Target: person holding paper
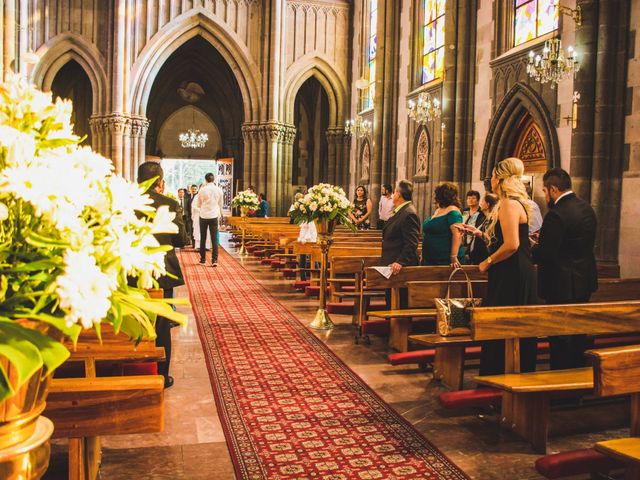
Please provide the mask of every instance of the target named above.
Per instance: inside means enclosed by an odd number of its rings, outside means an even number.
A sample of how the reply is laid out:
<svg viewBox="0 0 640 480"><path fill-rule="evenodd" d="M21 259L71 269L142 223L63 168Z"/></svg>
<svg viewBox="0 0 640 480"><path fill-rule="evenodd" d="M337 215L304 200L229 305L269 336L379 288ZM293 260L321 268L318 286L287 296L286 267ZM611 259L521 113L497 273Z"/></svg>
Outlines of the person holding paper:
<svg viewBox="0 0 640 480"><path fill-rule="evenodd" d="M420 221L412 202L413 184L406 180L400 180L397 185L393 195L394 208L391 216L385 224L383 229L382 252L382 265L388 265L395 276L404 266L417 266L419 262L417 250L420 233ZM405 288L400 291L400 300L401 306L406 305L407 301L407 293ZM390 305L389 293L387 293L387 305Z"/></svg>

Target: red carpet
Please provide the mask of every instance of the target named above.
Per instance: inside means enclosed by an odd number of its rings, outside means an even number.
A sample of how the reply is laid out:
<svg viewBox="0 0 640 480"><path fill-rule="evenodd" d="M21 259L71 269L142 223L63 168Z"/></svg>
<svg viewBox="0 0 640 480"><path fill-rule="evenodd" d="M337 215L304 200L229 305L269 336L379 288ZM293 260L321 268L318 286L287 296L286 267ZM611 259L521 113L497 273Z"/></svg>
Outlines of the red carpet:
<svg viewBox="0 0 640 480"><path fill-rule="evenodd" d="M218 269L197 265L198 253L182 252L180 256L194 310L220 417L238 479L324 479L328 480L357 479L467 479L462 472L376 394L263 287L232 257L221 249Z"/></svg>

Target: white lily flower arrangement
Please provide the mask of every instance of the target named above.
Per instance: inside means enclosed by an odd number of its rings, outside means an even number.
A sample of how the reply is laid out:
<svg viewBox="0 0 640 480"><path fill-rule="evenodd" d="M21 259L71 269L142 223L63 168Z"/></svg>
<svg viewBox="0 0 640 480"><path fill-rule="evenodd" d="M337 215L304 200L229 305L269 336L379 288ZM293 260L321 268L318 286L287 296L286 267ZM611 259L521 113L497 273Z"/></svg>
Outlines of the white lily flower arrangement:
<svg viewBox="0 0 640 480"><path fill-rule="evenodd" d="M94 328L100 335L100 324L109 323L116 332L122 331L135 340L155 338L155 320L159 314L181 324L186 323L186 316L175 312L170 304L187 302L151 299L145 289L157 287L156 279L165 274L164 255L172 247L160 245L153 234L178 232L167 206L154 211L149 196L144 193L150 184L135 185L114 174L111 162L88 148L79 146L80 138L73 134L71 122L72 103L59 99L53 102L51 94L39 91L20 76L14 74L0 88L0 353L18 370L17 382L12 383L0 367L0 401L10 396L43 366L48 375L68 358L69 352L63 344L38 331L22 327L16 320L26 319L49 324L75 342L82 328Z"/></svg>
<svg viewBox="0 0 640 480"><path fill-rule="evenodd" d="M258 197L255 193L249 190L245 190L237 193L233 199L231 204L233 208L246 208L250 210L254 210L259 208L260 204Z"/></svg>
<svg viewBox="0 0 640 480"><path fill-rule="evenodd" d="M353 205L349 200L341 187L324 183L320 183L310 188L308 192L300 199L294 202L290 211L290 216L296 224L309 223L314 221L327 219L342 224L355 231L355 227L349 218L349 214L353 209Z"/></svg>

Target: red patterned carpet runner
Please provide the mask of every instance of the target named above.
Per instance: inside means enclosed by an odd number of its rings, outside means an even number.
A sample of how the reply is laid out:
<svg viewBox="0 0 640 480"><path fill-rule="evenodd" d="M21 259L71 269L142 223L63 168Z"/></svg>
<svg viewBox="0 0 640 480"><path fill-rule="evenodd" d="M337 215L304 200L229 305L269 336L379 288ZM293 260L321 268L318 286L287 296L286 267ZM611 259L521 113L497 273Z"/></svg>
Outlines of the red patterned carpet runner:
<svg viewBox="0 0 640 480"><path fill-rule="evenodd" d="M197 265L198 253L182 252L180 256L197 322L217 405L238 479L323 479L327 480L358 479L468 479L461 471L375 393L281 304L235 259L221 249L219 268Z"/></svg>

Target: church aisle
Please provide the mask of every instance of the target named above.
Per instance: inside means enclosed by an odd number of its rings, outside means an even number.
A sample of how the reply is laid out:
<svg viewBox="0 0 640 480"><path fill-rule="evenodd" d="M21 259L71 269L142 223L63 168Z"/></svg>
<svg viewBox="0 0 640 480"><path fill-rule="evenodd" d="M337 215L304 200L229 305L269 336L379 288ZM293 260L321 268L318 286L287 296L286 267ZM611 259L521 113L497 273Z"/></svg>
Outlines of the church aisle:
<svg viewBox="0 0 640 480"><path fill-rule="evenodd" d="M349 316L334 315L333 319L337 326L332 332L312 332L324 343L378 395L432 441L474 480L541 480L532 466L538 457L527 445L508 432L475 416L476 410L448 411L440 409L436 396L444 390L436 383L431 381L431 375L410 367L392 367L387 362L386 339L373 337L371 346L354 345ZM234 480L235 476L210 385L205 359L193 314L189 311L191 317L188 329L173 329L174 349L171 372L176 379L175 385L166 392L166 425L163 434L110 437L104 439L102 478L117 480L132 478L147 480ZM623 406L614 409L608 405L554 412L554 427L563 432L560 438L550 437L550 452L580 448L603 439L622 435L621 431L610 426L628 424L627 409ZM281 304L288 309L305 325L311 323L318 301L293 292L289 281L283 281L281 275L263 266L254 257L240 260L248 272L242 272L242 280L251 283L253 289L259 290L258 281ZM203 274L213 275L213 268L193 265L196 270L189 270L191 276ZM57 448L56 463L63 461L65 452ZM176 296L187 296L186 287L176 290ZM467 382L477 371L469 369L466 373ZM225 254L225 262L236 262ZM224 277L218 269L217 278ZM65 476L46 476L57 479Z"/></svg>
<svg viewBox="0 0 640 480"><path fill-rule="evenodd" d="M236 260L225 252L221 255L219 268L215 269L199 266L196 253L182 252L181 258L216 395L216 402L238 476L242 478L329 478L335 480L359 478L465 479L465 475L380 398L287 310Z"/></svg>

